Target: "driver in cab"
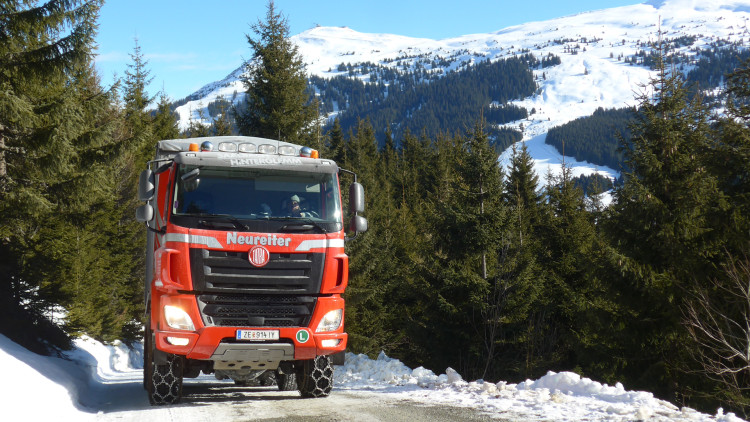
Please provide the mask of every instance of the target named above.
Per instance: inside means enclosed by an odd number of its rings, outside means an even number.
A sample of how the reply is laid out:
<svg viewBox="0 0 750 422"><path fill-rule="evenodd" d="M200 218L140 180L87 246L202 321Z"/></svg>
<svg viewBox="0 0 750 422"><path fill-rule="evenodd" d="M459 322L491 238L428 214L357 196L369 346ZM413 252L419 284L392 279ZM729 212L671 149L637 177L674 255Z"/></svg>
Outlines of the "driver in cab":
<svg viewBox="0 0 750 422"><path fill-rule="evenodd" d="M306 209L302 208L300 197L297 195L292 195L288 201L288 211L287 216L292 217L313 217L314 213L310 212Z"/></svg>

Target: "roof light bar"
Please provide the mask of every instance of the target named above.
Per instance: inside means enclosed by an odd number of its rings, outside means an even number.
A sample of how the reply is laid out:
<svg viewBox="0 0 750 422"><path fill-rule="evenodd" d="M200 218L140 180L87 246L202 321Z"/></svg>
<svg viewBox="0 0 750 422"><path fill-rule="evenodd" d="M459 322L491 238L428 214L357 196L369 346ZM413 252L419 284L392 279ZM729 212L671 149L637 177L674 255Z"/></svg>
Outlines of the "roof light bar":
<svg viewBox="0 0 750 422"><path fill-rule="evenodd" d="M224 152L233 152L237 151L238 147L236 143L228 142L221 142L220 144L219 142L218 150Z"/></svg>
<svg viewBox="0 0 750 422"><path fill-rule="evenodd" d="M262 154L275 154L276 152L276 148L274 145L268 144L263 144L258 147L258 152Z"/></svg>
<svg viewBox="0 0 750 422"><path fill-rule="evenodd" d="M255 144L251 143L242 143L240 144L239 145L239 152L248 153L256 153L257 151L257 147Z"/></svg>
<svg viewBox="0 0 750 422"><path fill-rule="evenodd" d="M286 145L278 147L278 153L281 155L295 155L296 151L294 147Z"/></svg>

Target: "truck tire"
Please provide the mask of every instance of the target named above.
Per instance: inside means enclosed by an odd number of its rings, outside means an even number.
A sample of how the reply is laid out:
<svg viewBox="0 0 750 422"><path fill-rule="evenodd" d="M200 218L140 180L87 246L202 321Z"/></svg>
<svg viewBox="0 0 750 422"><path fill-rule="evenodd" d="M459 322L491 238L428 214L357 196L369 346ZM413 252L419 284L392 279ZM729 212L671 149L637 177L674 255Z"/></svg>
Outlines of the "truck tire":
<svg viewBox="0 0 750 422"><path fill-rule="evenodd" d="M327 397L332 389L333 383L333 368L329 356L317 356L312 360L308 360L299 362L296 375L298 390L303 398L314 398Z"/></svg>
<svg viewBox="0 0 750 422"><path fill-rule="evenodd" d="M152 362L152 374L148 388L150 404L155 405L175 404L179 402L182 396L183 374L183 369L184 363L182 357L174 354L167 354L167 364L157 364ZM151 355L153 360L153 349L151 349Z"/></svg>
<svg viewBox="0 0 750 422"><path fill-rule="evenodd" d="M296 375L295 373L286 374L282 374L276 371L276 380L277 386L280 391L293 391L297 390Z"/></svg>

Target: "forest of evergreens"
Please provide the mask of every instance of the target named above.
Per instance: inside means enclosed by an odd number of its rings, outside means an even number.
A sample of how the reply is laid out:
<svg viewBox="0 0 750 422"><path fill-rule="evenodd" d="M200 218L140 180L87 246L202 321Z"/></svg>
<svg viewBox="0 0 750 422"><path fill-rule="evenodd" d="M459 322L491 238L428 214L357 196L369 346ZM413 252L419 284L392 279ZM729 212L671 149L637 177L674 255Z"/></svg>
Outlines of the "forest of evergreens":
<svg viewBox="0 0 750 422"><path fill-rule="evenodd" d="M630 127L634 122L636 118L634 110L630 108L605 110L599 107L592 116L582 117L549 130L544 142L555 147L560 154L573 157L577 160L608 167L619 172L623 166L623 154L620 148L622 141L630 138Z"/></svg>
<svg viewBox="0 0 750 422"><path fill-rule="evenodd" d="M503 150L521 138L521 133L515 130L499 128L503 124L528 117L528 110L506 103L532 95L537 87L531 69L540 65L539 61L530 54L492 62L485 60L440 77L439 73L429 72L423 68L402 73L387 71L373 65L366 68L371 80L375 74L377 83L367 83L345 76L340 76L329 79L310 77L310 83L318 92L322 109L331 113L335 108L345 110L338 116L341 127L346 131L356 128L359 119L368 119L375 130L376 138L382 141L388 131L399 140L406 130L416 133L423 131L429 136L468 129L480 113L484 113L490 138L498 150Z"/></svg>
<svg viewBox="0 0 750 422"><path fill-rule="evenodd" d="M477 116L483 113L491 141L499 152L521 139L521 133L516 130L502 128L503 124L528 117L528 110L507 103L512 100L531 96L537 87L531 69L540 66L541 62L529 53L521 56L492 62L487 59L441 76L441 72L431 72L422 67L400 73L381 66L371 65L362 70L374 82L366 83L359 79L343 75L328 79L313 76L309 79L311 86L318 92L321 110L329 113L340 109L339 123L345 132L357 127L359 118L369 120L381 145L387 131L399 140L406 130L417 134L423 131L429 136L458 131L462 132L471 127ZM548 66L554 63L552 56L543 63Z"/></svg>
<svg viewBox="0 0 750 422"><path fill-rule="evenodd" d="M714 410L718 402L745 415L750 414L750 331L747 327L750 298L750 112L750 70L745 63L727 78L725 116L712 120L703 103L690 96L680 74L668 74L662 64L651 84L655 96L637 99L640 110L622 147L626 171L609 208L582 193L567 170L541 184L525 148L514 150L508 169L500 169L481 108L462 112L471 122L465 129L407 125L401 132L387 131L379 143L374 124L364 115L347 131L338 119L317 146L324 156L357 173L367 192L366 213L371 229L346 247L351 263L346 316L350 352L375 354L382 350L412 366L421 365L441 373L449 365L469 379L518 381L554 370L571 370L605 383L622 382L628 390L647 390L676 403ZM100 1L52 1L33 7L20 0L0 5L0 245L0 332L38 352L51 344L65 346L67 336L87 335L103 341L137 341L142 334L144 228L134 221L136 175L150 158L157 140L179 137L167 97L147 93L150 71L137 43L122 81L105 89L92 66L93 40ZM317 142L317 135L305 132L313 118L308 98L299 99L304 83L289 91L269 90L255 79L264 69L258 68L245 80L251 109L238 110L236 123L221 119L211 128L193 126L191 136L228 133L231 122L245 135L282 128L260 104L264 95L281 95L300 106L296 118L284 124L284 139ZM257 57L280 52L253 45ZM287 65L297 75L295 54L289 54ZM500 66L522 66L511 61Z"/></svg>

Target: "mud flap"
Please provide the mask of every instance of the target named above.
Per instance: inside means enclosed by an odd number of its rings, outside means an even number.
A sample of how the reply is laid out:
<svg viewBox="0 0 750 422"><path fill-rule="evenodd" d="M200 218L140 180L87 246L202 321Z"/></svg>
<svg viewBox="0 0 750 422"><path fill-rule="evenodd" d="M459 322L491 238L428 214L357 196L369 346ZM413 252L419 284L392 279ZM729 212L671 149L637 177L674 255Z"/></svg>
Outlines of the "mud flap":
<svg viewBox="0 0 750 422"><path fill-rule="evenodd" d="M345 363L345 355L346 351L344 350L331 355L330 354L331 364L334 365L339 366L343 366Z"/></svg>

